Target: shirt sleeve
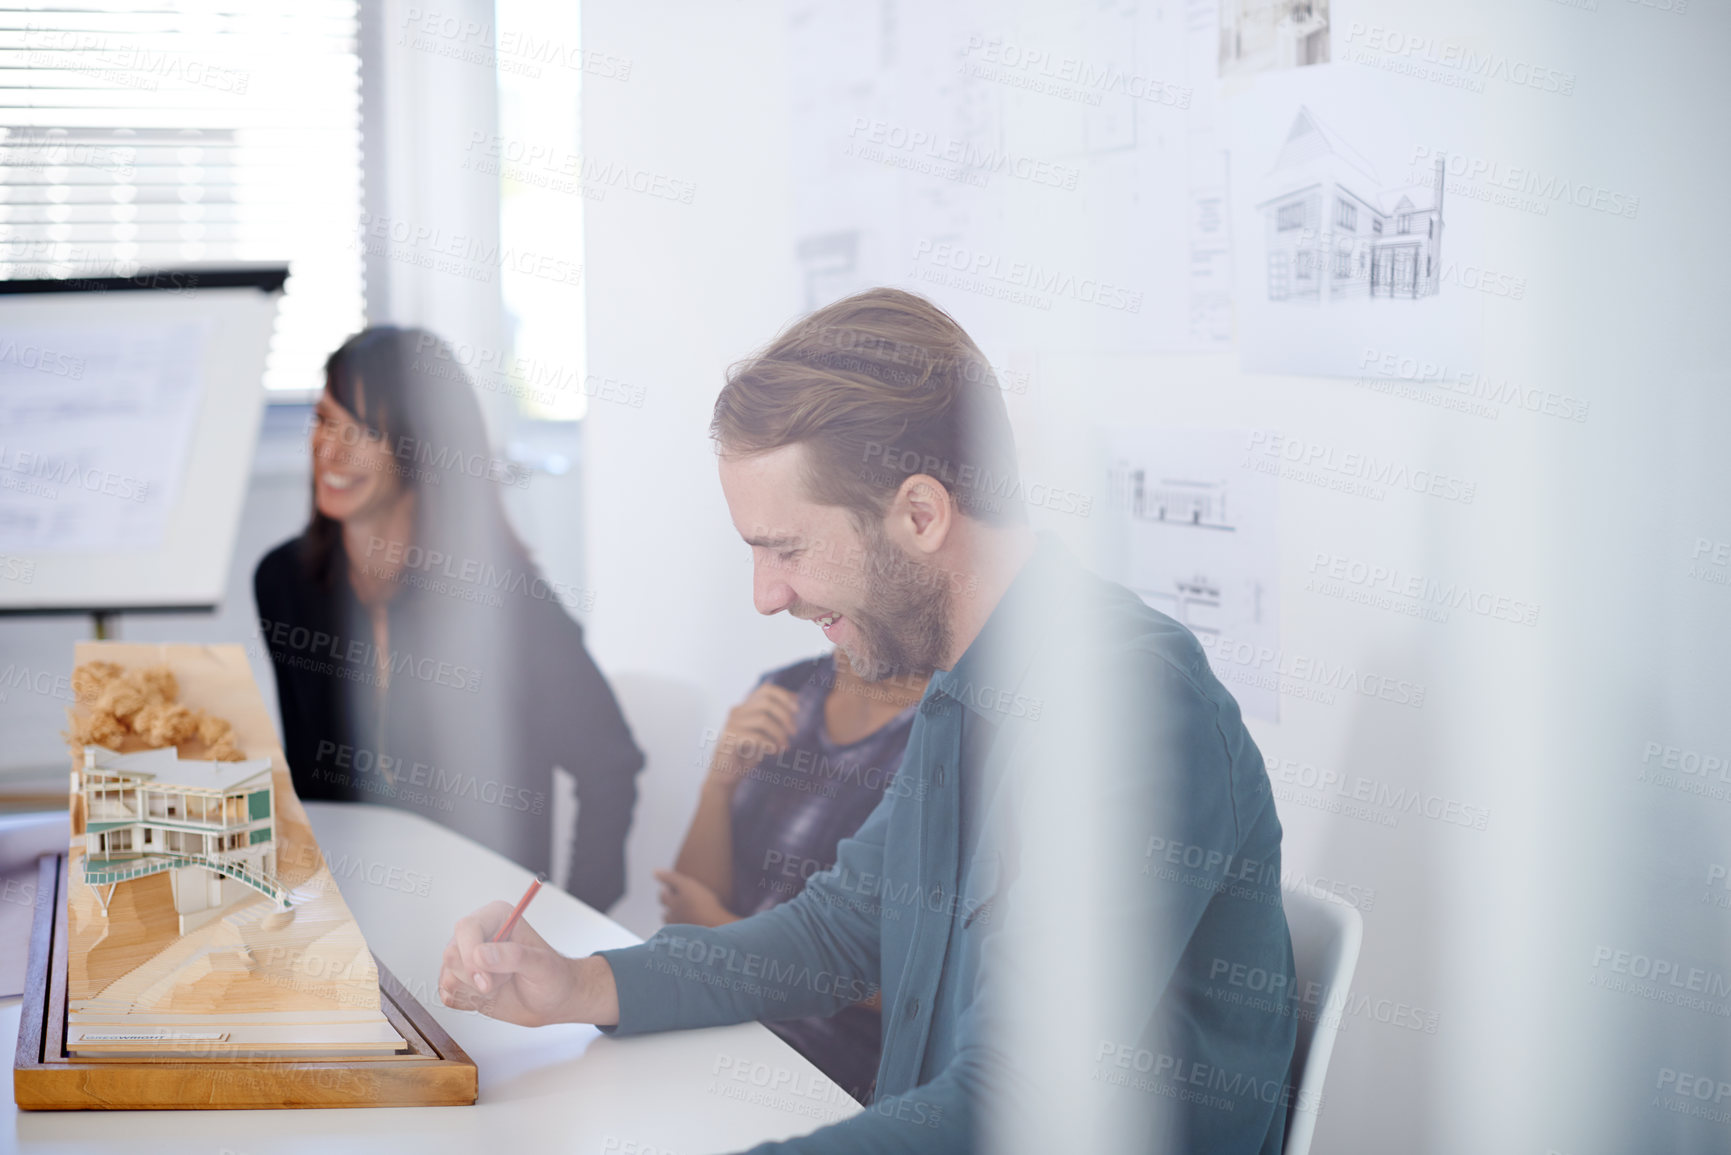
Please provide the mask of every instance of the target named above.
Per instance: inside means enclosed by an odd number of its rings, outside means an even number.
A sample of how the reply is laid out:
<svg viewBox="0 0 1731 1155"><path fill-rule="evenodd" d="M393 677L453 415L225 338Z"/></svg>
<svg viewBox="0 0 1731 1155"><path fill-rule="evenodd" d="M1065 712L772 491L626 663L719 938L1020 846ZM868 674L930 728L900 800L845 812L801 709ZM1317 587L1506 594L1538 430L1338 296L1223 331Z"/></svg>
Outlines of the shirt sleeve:
<svg viewBox="0 0 1731 1155"><path fill-rule="evenodd" d="M637 798L636 778L646 759L633 738L613 691L584 646L581 629L557 605L546 603L548 609L563 618L563 629L534 628L530 652L542 655L528 672L531 680L558 686L562 700L549 748L541 755L543 772L556 765L574 775L578 817L570 830L559 835L570 840L569 868L564 884L571 894L598 910L607 911L625 891L625 845Z"/></svg>
<svg viewBox="0 0 1731 1155"><path fill-rule="evenodd" d="M682 924L667 926L642 945L601 953L612 969L619 996L620 1024L604 1031L625 1035L763 1020L830 1015L877 992L880 984L880 883L890 800L876 808L854 836L839 843L837 865L812 877L798 896L765 912L714 929Z"/></svg>
<svg viewBox="0 0 1731 1155"><path fill-rule="evenodd" d="M638 794L635 776L643 761L640 754L634 762L623 758L611 767L576 774L578 814L570 834L571 843L566 888L568 892L603 913L622 897L625 887L625 844Z"/></svg>
<svg viewBox="0 0 1731 1155"><path fill-rule="evenodd" d="M275 624L284 621L289 610L282 593L281 548L260 560L254 575L256 621L260 635L265 644L279 705L279 718L285 757L291 769L305 775L313 769L310 763L303 755L302 735L308 732L308 722L295 691L295 679L286 663L286 653L276 640Z"/></svg>

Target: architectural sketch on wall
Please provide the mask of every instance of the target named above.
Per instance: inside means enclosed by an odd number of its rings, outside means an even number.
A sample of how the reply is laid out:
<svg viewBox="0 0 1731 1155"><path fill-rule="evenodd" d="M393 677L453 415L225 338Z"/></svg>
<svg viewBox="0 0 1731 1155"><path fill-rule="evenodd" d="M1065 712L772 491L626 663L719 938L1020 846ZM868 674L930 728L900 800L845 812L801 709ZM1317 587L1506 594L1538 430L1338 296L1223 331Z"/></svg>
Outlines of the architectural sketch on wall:
<svg viewBox="0 0 1731 1155"><path fill-rule="evenodd" d="M1016 12L978 0L926 6L891 0L847 6L796 0L788 7L791 183L796 274L807 309L870 285L895 285L926 294L951 311L994 356L1039 346L1134 352L1228 350L1233 339L1230 167L1219 134L1216 67L1218 20L1214 0L1037 6ZM1031 71L1027 47L1037 45L1049 59L1070 61L1063 79Z"/></svg>
<svg viewBox="0 0 1731 1155"><path fill-rule="evenodd" d="M1234 646L1246 642L1272 652L1279 645L1278 610L1277 479L1242 467L1245 432L1228 430L1157 429L1113 432L1108 443L1106 476L1110 534L1102 566L1151 606L1183 624L1199 637L1212 660L1222 642ZM1221 668L1215 668L1247 714L1278 721L1277 689L1232 678L1237 668Z"/></svg>
<svg viewBox="0 0 1731 1155"><path fill-rule="evenodd" d="M1379 72L1328 67L1259 82L1237 93L1230 106L1230 145L1239 177L1232 189L1236 331L1241 367L1250 372L1361 378L1381 353L1392 352L1417 364L1462 367L1478 360L1488 317L1520 303L1525 284L1509 248L1489 249L1482 205L1443 193L1444 159L1431 143L1462 116L1462 93Z"/></svg>
<svg viewBox="0 0 1731 1155"><path fill-rule="evenodd" d="M1200 481L1177 478L1157 478L1151 481L1146 469L1116 462L1112 470L1113 493L1132 518L1233 532L1227 510L1227 487L1225 481Z"/></svg>
<svg viewBox="0 0 1731 1155"><path fill-rule="evenodd" d="M1005 94L956 68L957 52L971 37L965 9L907 6L891 2L837 5L798 0L788 8L790 141L795 260L807 309L871 286L903 284L926 292L909 271L917 246L950 243L981 249L980 231L995 190L1012 178L997 113Z"/></svg>
<svg viewBox="0 0 1731 1155"><path fill-rule="evenodd" d="M1330 61L1329 0L1221 0L1219 7L1219 75L1224 76L1306 66Z"/></svg>
<svg viewBox="0 0 1731 1155"><path fill-rule="evenodd" d="M1229 157L1210 133L1200 156L1194 148L1191 155L1189 277L1190 317L1188 338L1197 348L1223 349L1231 346L1233 333L1232 256L1230 242Z"/></svg>
<svg viewBox="0 0 1731 1155"><path fill-rule="evenodd" d="M1273 168L1264 180L1258 209L1263 217L1269 301L1321 303L1350 298L1418 300L1436 295L1442 264L1444 158L1437 156L1433 183L1384 189L1371 163L1307 109L1301 106Z"/></svg>
<svg viewBox="0 0 1731 1155"><path fill-rule="evenodd" d="M1239 532L1228 513L1229 485L1225 478L1205 479L1151 475L1146 465L1119 458L1109 468L1109 491L1114 506L1131 519L1132 555L1141 561L1131 573L1134 590L1148 603L1201 635L1219 636L1223 623L1223 583L1219 572L1186 568L1188 559L1206 547L1178 536L1166 540L1173 553L1168 565L1144 554L1144 549L1153 539L1137 534L1141 525L1230 534ZM1260 614L1261 589L1252 592L1252 620Z"/></svg>

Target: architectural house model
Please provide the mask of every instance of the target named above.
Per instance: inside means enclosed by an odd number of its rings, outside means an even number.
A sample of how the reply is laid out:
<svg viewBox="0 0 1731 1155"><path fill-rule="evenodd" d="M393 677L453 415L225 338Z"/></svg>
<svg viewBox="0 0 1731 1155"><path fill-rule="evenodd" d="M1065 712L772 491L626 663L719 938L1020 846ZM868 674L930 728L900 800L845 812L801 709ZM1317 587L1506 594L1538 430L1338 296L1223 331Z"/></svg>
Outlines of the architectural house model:
<svg viewBox="0 0 1731 1155"><path fill-rule="evenodd" d="M393 1055L406 1044L381 1007L378 968L318 848L244 652L239 646L160 645L104 642L77 644L73 682L81 697L70 721L73 755L70 772L71 838L67 856L65 1049L71 1056L204 1054Z"/></svg>
<svg viewBox="0 0 1731 1155"><path fill-rule="evenodd" d="M245 652L239 645L154 644L77 642L71 680L77 703L68 713L70 838L65 852L40 859L13 1081L14 1101L25 1110L249 1109L457 1105L477 1100L476 1066L407 988L374 957L317 843Z"/></svg>
<svg viewBox="0 0 1731 1155"><path fill-rule="evenodd" d="M281 913L290 910L290 894L275 875L276 839L270 758L234 762L182 760L174 747L123 754L100 746L85 746L83 767L73 770L72 792L83 802L73 834L83 836L82 880L93 888L106 918L115 888L151 875L168 872L181 935L217 917L234 902L255 892L270 898Z"/></svg>

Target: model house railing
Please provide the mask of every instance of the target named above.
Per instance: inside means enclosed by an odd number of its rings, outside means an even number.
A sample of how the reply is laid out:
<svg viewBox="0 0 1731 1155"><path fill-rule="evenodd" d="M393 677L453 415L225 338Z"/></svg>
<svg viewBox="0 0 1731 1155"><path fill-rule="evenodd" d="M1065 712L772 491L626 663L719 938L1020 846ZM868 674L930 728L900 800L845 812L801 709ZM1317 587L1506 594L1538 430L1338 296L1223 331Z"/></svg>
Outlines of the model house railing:
<svg viewBox="0 0 1731 1155"><path fill-rule="evenodd" d="M264 894L282 907L290 906L288 891L274 877L249 869L242 864L208 856L167 852L158 852L146 857L116 861L84 859L84 880L91 885L107 885L187 866L198 866L232 878Z"/></svg>

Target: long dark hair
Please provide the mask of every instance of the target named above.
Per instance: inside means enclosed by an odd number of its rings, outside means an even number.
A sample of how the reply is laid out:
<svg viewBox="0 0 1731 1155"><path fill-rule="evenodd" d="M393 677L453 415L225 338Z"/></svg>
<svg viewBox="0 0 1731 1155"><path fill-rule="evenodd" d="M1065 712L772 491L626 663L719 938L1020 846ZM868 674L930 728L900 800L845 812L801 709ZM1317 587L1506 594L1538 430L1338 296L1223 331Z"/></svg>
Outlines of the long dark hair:
<svg viewBox="0 0 1731 1155"><path fill-rule="evenodd" d="M391 453L394 471L416 495L415 542L423 551L436 549L458 562L514 568L531 578L536 574L528 552L508 522L499 493L500 485L512 479L511 467L491 455L483 416L471 385L448 344L424 329L375 325L347 339L325 362L325 389L371 435L380 438ZM341 524L321 513L314 502L312 517L303 535L302 558L308 576L327 589L347 579Z"/></svg>

